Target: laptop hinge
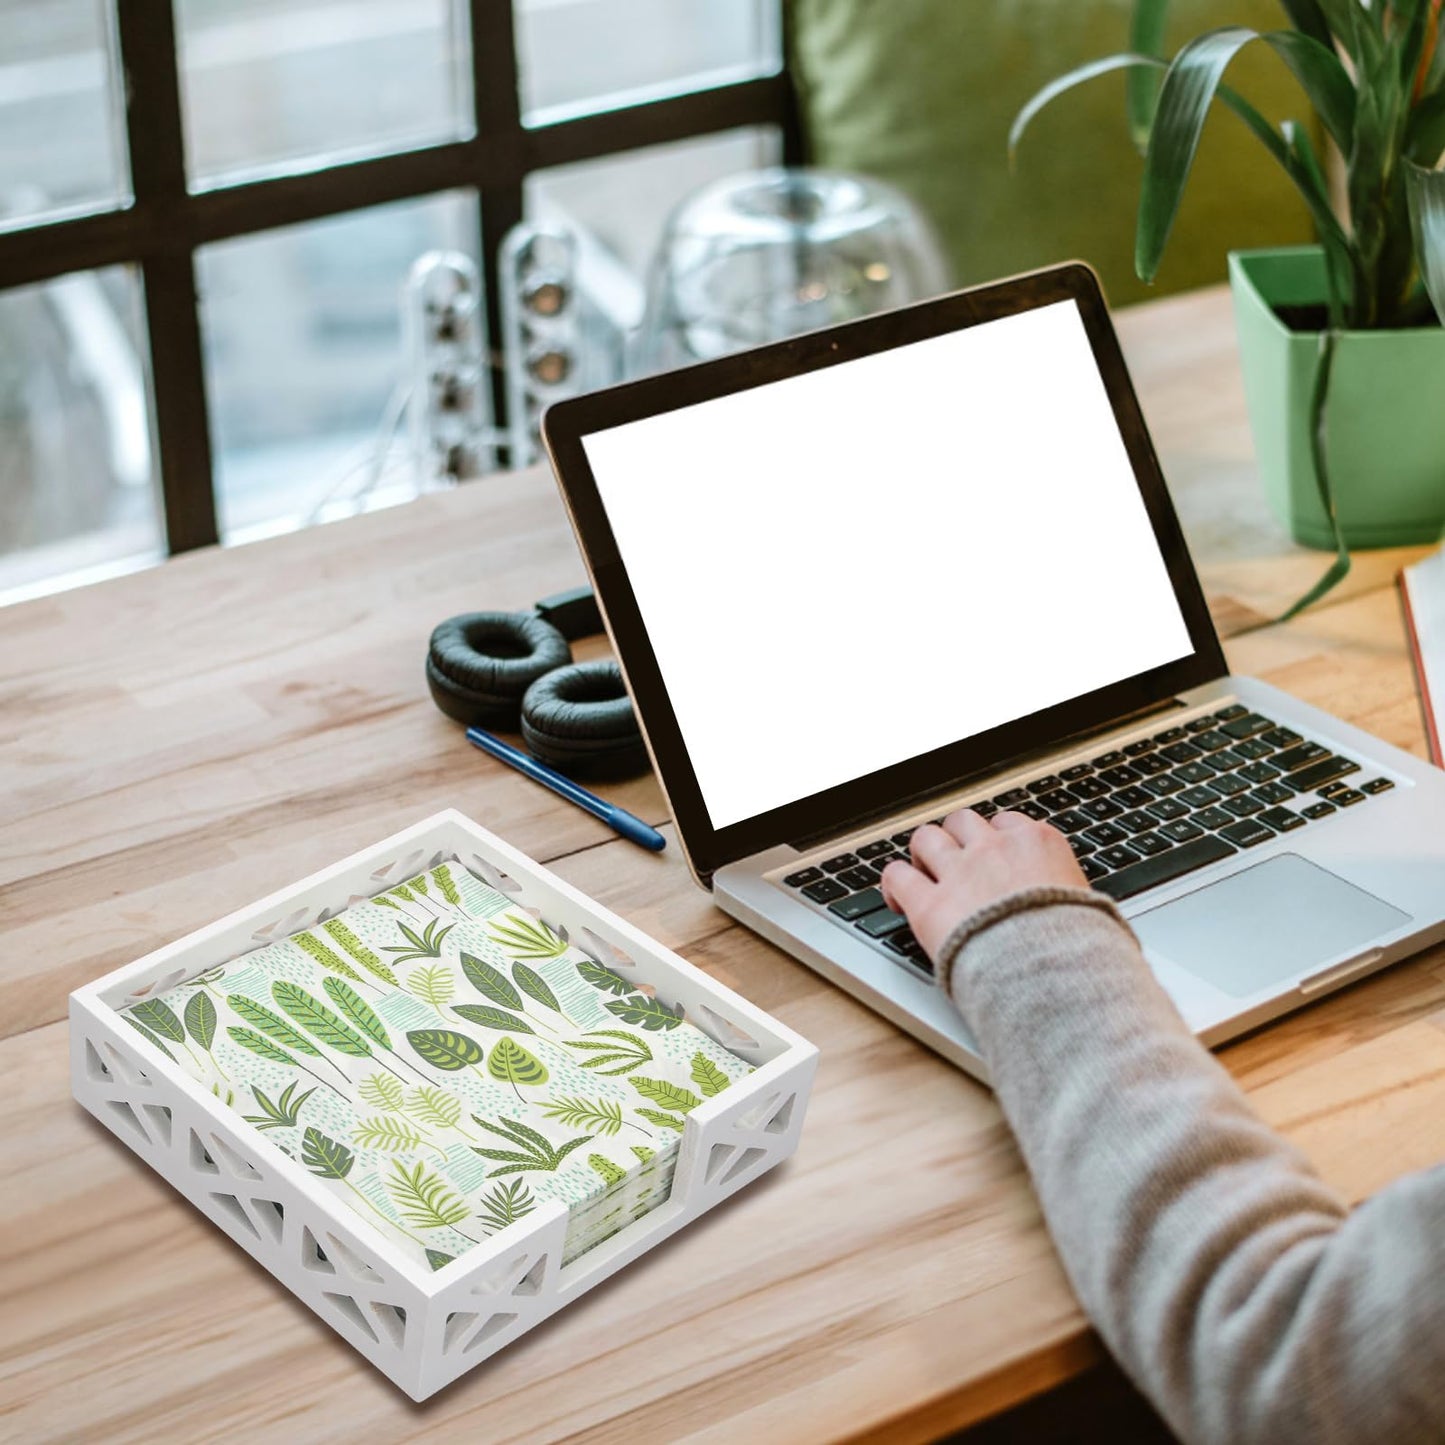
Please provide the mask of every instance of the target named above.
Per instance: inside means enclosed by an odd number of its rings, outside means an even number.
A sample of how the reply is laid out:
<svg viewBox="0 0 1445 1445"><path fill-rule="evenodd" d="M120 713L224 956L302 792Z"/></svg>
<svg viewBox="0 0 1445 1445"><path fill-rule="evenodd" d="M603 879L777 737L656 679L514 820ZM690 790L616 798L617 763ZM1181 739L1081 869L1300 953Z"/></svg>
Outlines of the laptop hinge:
<svg viewBox="0 0 1445 1445"><path fill-rule="evenodd" d="M888 806L856 817L839 826L790 841L790 846L800 852L809 851L831 838L854 834L871 823L904 814L931 798L964 790L972 783L1000 773L1014 771L1094 739L1105 736L1146 718L1184 707L1180 698L1173 697L1114 718L1104 726L1065 736L1047 746L1001 760L985 768L958 776L944 783L901 798Z"/></svg>

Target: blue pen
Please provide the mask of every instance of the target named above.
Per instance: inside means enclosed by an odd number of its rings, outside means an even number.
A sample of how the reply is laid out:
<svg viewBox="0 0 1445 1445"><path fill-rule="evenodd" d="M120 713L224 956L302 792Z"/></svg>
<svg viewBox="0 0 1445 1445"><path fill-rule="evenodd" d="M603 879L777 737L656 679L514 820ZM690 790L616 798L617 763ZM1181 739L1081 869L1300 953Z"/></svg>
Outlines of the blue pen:
<svg viewBox="0 0 1445 1445"><path fill-rule="evenodd" d="M468 726L466 736L474 745L600 819L622 836L653 852L665 849L665 836L631 813L597 796L483 729Z"/></svg>

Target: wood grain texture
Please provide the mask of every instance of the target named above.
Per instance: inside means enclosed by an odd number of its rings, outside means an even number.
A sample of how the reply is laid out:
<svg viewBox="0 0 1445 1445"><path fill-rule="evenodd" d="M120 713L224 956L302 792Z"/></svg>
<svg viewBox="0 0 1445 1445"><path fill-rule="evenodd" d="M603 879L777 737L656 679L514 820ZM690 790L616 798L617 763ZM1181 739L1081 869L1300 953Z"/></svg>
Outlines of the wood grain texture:
<svg viewBox="0 0 1445 1445"><path fill-rule="evenodd" d="M420 662L430 626L453 611L518 606L579 580L582 570L549 479L529 472L248 548L192 554L157 571L0 612L0 1055L0 1299L0 1438L30 1441L282 1438L288 1441L507 1440L927 1440L1000 1410L1085 1368L1099 1352L1062 1276L1013 1145L989 1094L725 916L689 881L677 850L650 856L466 745L428 701ZM413 1406L68 1100L64 1014L69 989L443 806L455 806L512 841L822 1046L819 1080L798 1157L423 1407ZM1120 329L1233 662L1419 753L1424 735L1391 580L1398 555L1368 556L1332 602L1282 628L1261 626L1313 578L1325 559L1292 546L1264 514L1254 484L1225 295L1206 292L1126 314ZM1231 1046L1223 1057L1265 1111L1354 1199L1442 1154L1445 1113L1445 952L1437 950ZM664 822L660 791L649 778L605 791L653 822Z"/></svg>

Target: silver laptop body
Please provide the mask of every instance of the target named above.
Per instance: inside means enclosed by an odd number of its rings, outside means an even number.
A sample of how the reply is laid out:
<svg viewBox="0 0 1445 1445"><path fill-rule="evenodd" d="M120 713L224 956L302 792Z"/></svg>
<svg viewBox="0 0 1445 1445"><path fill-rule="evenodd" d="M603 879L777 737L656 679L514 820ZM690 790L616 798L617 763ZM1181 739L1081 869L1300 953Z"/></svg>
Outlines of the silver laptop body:
<svg viewBox="0 0 1445 1445"><path fill-rule="evenodd" d="M542 432L691 870L721 908L980 1079L985 1062L906 926L877 895L876 873L906 850L911 828L960 806L1018 807L1065 830L1094 886L1116 898L1184 1019L1209 1044L1218 1044L1445 937L1445 773L1256 679L1229 675L1093 274L1076 262L553 406Z"/></svg>

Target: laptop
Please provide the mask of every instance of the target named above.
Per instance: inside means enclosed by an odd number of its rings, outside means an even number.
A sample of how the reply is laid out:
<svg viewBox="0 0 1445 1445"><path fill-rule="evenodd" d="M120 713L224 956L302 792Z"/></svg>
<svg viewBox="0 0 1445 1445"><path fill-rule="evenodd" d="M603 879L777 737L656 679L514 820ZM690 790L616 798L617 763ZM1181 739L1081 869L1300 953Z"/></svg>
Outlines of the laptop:
<svg viewBox="0 0 1445 1445"><path fill-rule="evenodd" d="M544 439L691 872L719 907L969 1072L987 1079L976 1042L933 982L928 957L879 892L878 874L907 851L912 830L959 807L1023 811L1066 834L1091 885L1119 902L1159 979L1198 1036L1214 1045L1445 938L1445 773L1266 683L1229 673L1093 271L1073 262L555 404L543 418Z"/></svg>

